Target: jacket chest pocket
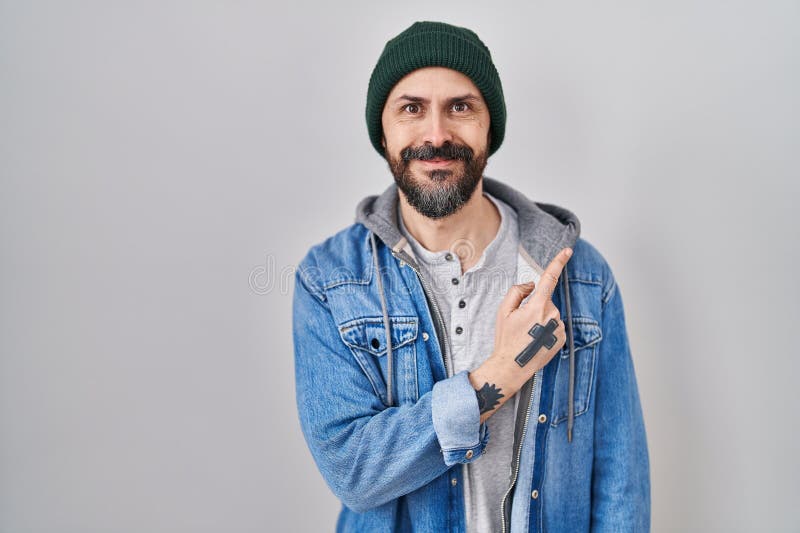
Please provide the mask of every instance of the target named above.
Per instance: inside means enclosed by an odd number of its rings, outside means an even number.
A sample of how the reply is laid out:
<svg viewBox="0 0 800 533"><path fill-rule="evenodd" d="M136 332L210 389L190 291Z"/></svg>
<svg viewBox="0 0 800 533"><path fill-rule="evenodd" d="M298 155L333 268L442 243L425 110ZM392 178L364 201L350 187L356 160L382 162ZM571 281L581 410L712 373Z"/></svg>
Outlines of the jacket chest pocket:
<svg viewBox="0 0 800 533"><path fill-rule="evenodd" d="M579 416L587 411L594 381L597 349L602 338L602 332L598 322L590 317L573 316L572 321L574 340L575 375L574 386L574 417ZM554 416L552 422L553 427L568 419L569 405L569 341L567 341L558 354L558 366L555 379L554 400Z"/></svg>
<svg viewBox="0 0 800 533"><path fill-rule="evenodd" d="M376 393L384 405L388 405L387 385L389 381L389 367L387 339L383 317L365 317L348 321L339 326L340 337L349 348L370 381ZM414 316L391 316L389 320L392 348L392 386L395 405L417 402L418 396L416 350L415 344L418 328L418 318Z"/></svg>

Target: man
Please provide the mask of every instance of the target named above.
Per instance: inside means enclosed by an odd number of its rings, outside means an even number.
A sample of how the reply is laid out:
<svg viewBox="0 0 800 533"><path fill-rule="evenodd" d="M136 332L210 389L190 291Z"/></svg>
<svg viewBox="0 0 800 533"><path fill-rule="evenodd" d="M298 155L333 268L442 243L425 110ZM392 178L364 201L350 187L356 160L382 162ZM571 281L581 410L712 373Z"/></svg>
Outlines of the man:
<svg viewBox="0 0 800 533"><path fill-rule="evenodd" d="M570 210L533 201L504 183L482 175L488 159L503 141L506 112L501 84L488 49L471 30L437 22L417 22L388 42L371 76L365 113L372 145L387 161L396 182L378 196L368 196L358 204L356 223L311 248L297 269L293 311L297 404L304 436L323 477L343 503L336 531L524 532L648 531L650 522L649 465L646 438L619 288L607 263L591 244L579 237L579 221Z"/></svg>

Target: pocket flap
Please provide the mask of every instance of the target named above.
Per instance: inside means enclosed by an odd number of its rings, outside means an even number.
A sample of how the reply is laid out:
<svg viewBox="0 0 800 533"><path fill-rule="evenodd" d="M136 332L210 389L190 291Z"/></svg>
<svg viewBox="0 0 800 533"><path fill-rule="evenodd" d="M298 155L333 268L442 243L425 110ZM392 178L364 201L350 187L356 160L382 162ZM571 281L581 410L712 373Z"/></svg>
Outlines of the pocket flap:
<svg viewBox="0 0 800 533"><path fill-rule="evenodd" d="M574 340L573 346L575 351L591 346L602 340L602 332L599 323L594 319L587 317L573 316L572 321ZM569 357L569 342L568 338L561 350L562 357ZM567 329L567 335L570 333Z"/></svg>
<svg viewBox="0 0 800 533"><path fill-rule="evenodd" d="M383 317L366 317L349 321L339 327L341 339L350 347L364 351L378 357L387 354L386 334L384 324ZM393 350L414 341L417 336L417 317L402 316L389 317L392 345Z"/></svg>

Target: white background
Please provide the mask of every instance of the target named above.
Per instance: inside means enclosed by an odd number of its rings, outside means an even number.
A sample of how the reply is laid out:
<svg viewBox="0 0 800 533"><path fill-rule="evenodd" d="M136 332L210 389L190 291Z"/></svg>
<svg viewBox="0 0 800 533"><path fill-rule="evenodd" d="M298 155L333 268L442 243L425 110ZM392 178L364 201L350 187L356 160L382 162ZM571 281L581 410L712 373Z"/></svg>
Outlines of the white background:
<svg viewBox="0 0 800 533"><path fill-rule="evenodd" d="M355 203L393 183L387 167L369 144L363 115L368 78L385 42L417 20L442 20L474 29L490 49L503 82L508 112L506 141L485 170L536 200L563 205L579 215L583 235L606 256L622 289L650 448L653 531L796 531L800 530L797 413L798 223L791 210L798 196L800 9L797 2L679 1L641 2L279 2L51 2L0 1L0 532L332 532L339 505L316 470L300 433L294 400L290 310L293 268L309 247L353 222Z"/></svg>

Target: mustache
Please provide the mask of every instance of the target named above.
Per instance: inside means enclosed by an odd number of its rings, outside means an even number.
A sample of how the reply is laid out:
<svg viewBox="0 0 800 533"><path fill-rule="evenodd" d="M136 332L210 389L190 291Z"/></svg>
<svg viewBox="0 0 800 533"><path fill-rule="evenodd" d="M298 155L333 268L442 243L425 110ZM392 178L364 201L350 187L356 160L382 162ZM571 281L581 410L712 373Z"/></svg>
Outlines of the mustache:
<svg viewBox="0 0 800 533"><path fill-rule="evenodd" d="M454 144L447 142L438 147L428 144L418 147L408 147L401 151L401 158L406 162L414 159L423 160L435 159L439 158L446 159L454 159L463 160L467 162L471 161L474 155L473 150L466 145Z"/></svg>

